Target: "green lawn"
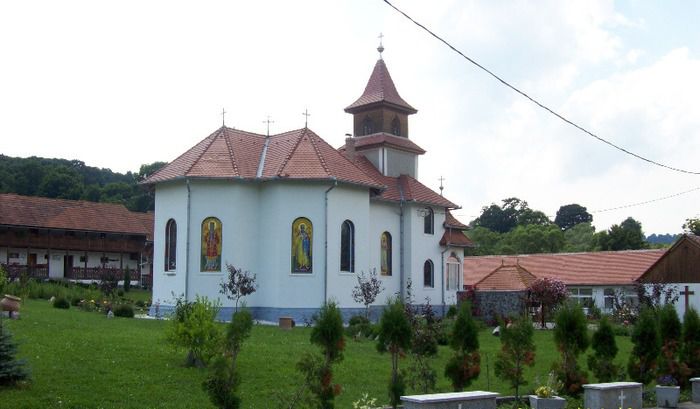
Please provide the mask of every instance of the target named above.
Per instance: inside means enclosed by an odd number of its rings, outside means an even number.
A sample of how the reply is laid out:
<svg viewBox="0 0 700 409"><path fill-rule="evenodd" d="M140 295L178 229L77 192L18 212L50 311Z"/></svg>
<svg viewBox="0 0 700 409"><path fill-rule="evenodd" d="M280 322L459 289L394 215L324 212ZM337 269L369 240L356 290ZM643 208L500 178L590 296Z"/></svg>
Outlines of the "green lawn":
<svg viewBox="0 0 700 409"><path fill-rule="evenodd" d="M29 300L22 305L22 320L4 321L20 344L20 356L28 359L34 382L24 389L0 389L1 407L43 408L212 408L200 385L207 370L182 367L184 353L175 351L164 342L165 321L114 318L109 320L102 314L84 312L74 308L67 310L53 309L47 301ZM291 395L300 379L294 367L302 352L315 349L309 344L310 329L300 327L287 332L274 327L256 326L240 357L241 393L245 408L274 408L277 394ZM366 392L386 403L386 386L390 369L390 357L376 352L374 342L348 340L344 360L336 367L335 378L344 388L337 400L337 408L351 408L353 402ZM488 331L481 331L480 338L482 361L481 375L469 390L489 390L512 395L506 385L493 375L493 363L501 342ZM550 331L535 331L537 365L529 373L529 380L538 374L544 376L557 356ZM440 375L438 387L442 391L450 391L449 383L442 375L442 369L450 353L449 349L441 347L435 365ZM618 337L619 360L627 359L631 346L628 337Z"/></svg>

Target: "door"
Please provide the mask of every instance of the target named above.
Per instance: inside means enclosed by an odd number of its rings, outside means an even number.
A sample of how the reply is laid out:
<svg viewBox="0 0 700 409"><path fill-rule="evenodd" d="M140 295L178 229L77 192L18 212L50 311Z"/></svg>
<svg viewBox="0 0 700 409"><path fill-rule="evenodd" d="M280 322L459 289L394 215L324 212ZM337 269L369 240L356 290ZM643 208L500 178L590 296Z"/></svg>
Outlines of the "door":
<svg viewBox="0 0 700 409"><path fill-rule="evenodd" d="M73 256L71 255L65 255L64 258L64 267L63 272L64 278L68 278L72 277L73 260Z"/></svg>

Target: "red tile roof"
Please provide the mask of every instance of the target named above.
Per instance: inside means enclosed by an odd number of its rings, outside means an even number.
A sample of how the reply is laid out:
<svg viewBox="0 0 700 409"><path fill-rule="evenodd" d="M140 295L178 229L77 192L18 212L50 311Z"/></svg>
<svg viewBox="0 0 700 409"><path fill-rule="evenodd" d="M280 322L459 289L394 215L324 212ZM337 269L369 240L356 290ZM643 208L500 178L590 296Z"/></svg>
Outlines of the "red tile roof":
<svg viewBox="0 0 700 409"><path fill-rule="evenodd" d="M278 178L316 180L333 180L376 188L384 188L381 184L366 174L312 131L306 128L287 132L269 137L224 127L222 127L176 159L149 177L144 183L156 183L184 177L201 178L222 178L263 179ZM261 161L264 161L258 175Z"/></svg>
<svg viewBox="0 0 700 409"><path fill-rule="evenodd" d="M464 230L468 229L468 226L462 223L457 219L454 217L450 211L446 212L445 222L443 223L444 227L449 227L457 229Z"/></svg>
<svg viewBox="0 0 700 409"><path fill-rule="evenodd" d="M568 285L626 285L631 284L664 254L666 250L662 249L644 250L609 252L570 253L548 254L536 254L512 256L495 256L465 257L463 262L464 270L464 283L471 286L503 264L519 264L538 278L550 277L559 279Z"/></svg>
<svg viewBox="0 0 700 409"><path fill-rule="evenodd" d="M413 114L418 111L402 99L397 90L386 66L383 60L379 59L376 63L365 89L362 95L354 102L345 109L346 112L351 113L358 112L369 106L376 105L384 103L409 114Z"/></svg>
<svg viewBox="0 0 700 409"><path fill-rule="evenodd" d="M154 222L153 213L144 213L132 212L122 205L115 204L24 196L13 194L0 194L0 225L21 226L36 228L50 228L83 231L145 235L151 240L153 236L153 226Z"/></svg>
<svg viewBox="0 0 700 409"><path fill-rule="evenodd" d="M401 150L423 155L426 151L421 148L408 138L394 135L387 133L381 132L364 136L354 137L355 149L359 151L379 146L387 146ZM342 146L339 150L344 151L346 146Z"/></svg>
<svg viewBox="0 0 700 409"><path fill-rule="evenodd" d="M537 278L525 268L518 264L511 264L507 265L503 264L473 285L477 290L505 291L519 291L526 290Z"/></svg>
<svg viewBox="0 0 700 409"><path fill-rule="evenodd" d="M447 227L439 243L442 246L469 247L476 247L472 240L467 237L460 229L454 229Z"/></svg>

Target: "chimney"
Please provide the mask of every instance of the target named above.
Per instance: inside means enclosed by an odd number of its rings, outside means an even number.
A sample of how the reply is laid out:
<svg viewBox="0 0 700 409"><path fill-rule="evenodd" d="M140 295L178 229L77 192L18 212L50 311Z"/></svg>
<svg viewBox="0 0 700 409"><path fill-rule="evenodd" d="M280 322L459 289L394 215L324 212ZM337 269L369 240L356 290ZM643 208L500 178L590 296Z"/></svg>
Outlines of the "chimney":
<svg viewBox="0 0 700 409"><path fill-rule="evenodd" d="M346 134L345 145L345 155L350 161L354 161L356 152L355 149L355 139L350 135L352 134Z"/></svg>

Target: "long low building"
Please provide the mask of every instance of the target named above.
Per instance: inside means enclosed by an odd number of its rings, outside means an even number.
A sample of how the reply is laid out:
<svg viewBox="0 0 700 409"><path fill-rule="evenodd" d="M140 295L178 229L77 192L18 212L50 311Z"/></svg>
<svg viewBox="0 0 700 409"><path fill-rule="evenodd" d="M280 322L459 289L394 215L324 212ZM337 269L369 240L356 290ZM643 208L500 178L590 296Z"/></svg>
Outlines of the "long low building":
<svg viewBox="0 0 700 409"><path fill-rule="evenodd" d="M150 284L153 234L153 213L132 212L122 205L116 204L22 196L15 194L0 194L0 262L12 278L27 273L30 277L81 280L99 280L100 271L105 268L133 271L132 280Z"/></svg>

